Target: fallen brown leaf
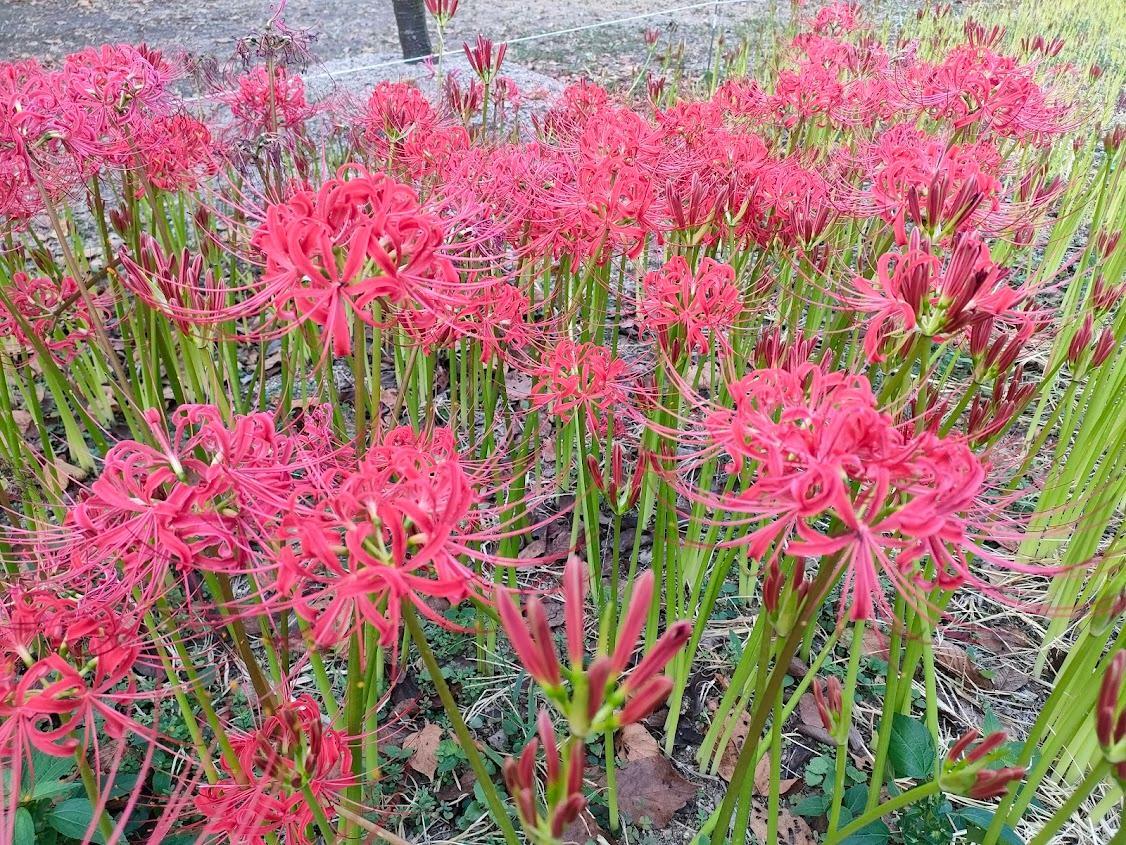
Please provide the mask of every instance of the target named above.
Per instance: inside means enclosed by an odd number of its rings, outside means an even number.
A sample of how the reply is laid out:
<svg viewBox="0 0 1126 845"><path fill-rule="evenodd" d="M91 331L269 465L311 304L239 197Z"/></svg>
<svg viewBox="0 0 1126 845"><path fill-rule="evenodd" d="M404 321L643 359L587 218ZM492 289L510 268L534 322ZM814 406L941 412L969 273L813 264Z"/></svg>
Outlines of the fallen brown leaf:
<svg viewBox="0 0 1126 845"><path fill-rule="evenodd" d="M862 652L865 656L878 658L884 660L888 659L889 653L889 641L887 636L880 630L870 627L866 627L862 636Z"/></svg>
<svg viewBox="0 0 1126 845"><path fill-rule="evenodd" d="M986 677L972 659L965 649L949 641L943 641L934 645L934 654L936 663L949 674L979 689L992 689L993 685L990 679Z"/></svg>
<svg viewBox="0 0 1126 845"><path fill-rule="evenodd" d="M764 754L760 759L756 767L754 777L754 790L757 795L769 795L771 770L773 766L770 754ZM798 778L779 778L779 794L783 795L790 791L798 782Z"/></svg>
<svg viewBox="0 0 1126 845"><path fill-rule="evenodd" d="M739 713L731 735L731 740L724 749L717 771L721 778L729 782L733 777L738 757L749 731L750 723L750 716L744 711Z"/></svg>
<svg viewBox="0 0 1126 845"><path fill-rule="evenodd" d="M608 841L608 837L589 810L585 808L575 820L565 827L560 837L561 845L585 845L590 842L603 843Z"/></svg>
<svg viewBox="0 0 1126 845"><path fill-rule="evenodd" d="M442 738L442 730L438 725L431 723L426 723L422 729L404 739L402 747L414 752L407 762L409 767L433 781L438 766L437 751Z"/></svg>
<svg viewBox="0 0 1126 845"><path fill-rule="evenodd" d="M778 842L782 845L816 845L817 840L810 826L802 819L793 815L784 808L780 808L778 815ZM768 833L769 812L766 804L759 801L754 801L751 808L750 819L750 828L758 842L766 842Z"/></svg>
<svg viewBox="0 0 1126 845"><path fill-rule="evenodd" d="M632 824L639 824L646 818L652 827L660 829L668 825L677 811L686 805L696 795L697 787L681 776L668 759L662 756L653 756L630 762L618 771L618 783L619 807L623 816Z"/></svg>
<svg viewBox="0 0 1126 845"><path fill-rule="evenodd" d="M660 755L660 748L656 739L641 724L633 723L624 727L618 735L618 750L623 764L651 757Z"/></svg>
<svg viewBox="0 0 1126 845"><path fill-rule="evenodd" d="M543 557L547 550L546 540L538 539L531 542L518 553L518 558L524 560Z"/></svg>

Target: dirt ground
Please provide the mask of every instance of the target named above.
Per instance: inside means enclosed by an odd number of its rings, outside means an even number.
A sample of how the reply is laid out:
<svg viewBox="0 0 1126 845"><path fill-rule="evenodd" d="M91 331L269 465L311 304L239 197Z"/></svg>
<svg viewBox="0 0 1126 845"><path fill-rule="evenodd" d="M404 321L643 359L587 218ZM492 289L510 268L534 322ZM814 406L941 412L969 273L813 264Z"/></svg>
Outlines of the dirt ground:
<svg viewBox="0 0 1126 845"><path fill-rule="evenodd" d="M561 3L550 0L462 0L447 36L447 47L457 47L480 32L500 41L548 35L510 45L511 60L550 74L602 76L608 63L637 63L644 55L643 33L646 28L669 29L705 54L713 32L732 34L741 26L761 23L769 14L771 0L722 0L718 5L687 0L575 0ZM84 46L108 42L146 42L154 46L222 56L229 54L235 39L261 25L270 13L265 0L190 0L181 3L164 0L0 0L0 59L35 57L53 59ZM311 28L319 34L314 48L321 59L337 59L364 54L395 54L398 44L390 0L289 0L285 15L290 26ZM580 27L589 27L579 32L551 34Z"/></svg>

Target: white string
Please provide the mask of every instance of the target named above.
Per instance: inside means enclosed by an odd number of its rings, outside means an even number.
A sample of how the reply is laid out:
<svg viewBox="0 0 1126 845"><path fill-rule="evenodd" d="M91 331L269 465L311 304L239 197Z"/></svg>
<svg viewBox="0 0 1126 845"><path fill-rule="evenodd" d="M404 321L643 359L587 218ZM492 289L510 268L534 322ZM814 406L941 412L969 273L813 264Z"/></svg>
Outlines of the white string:
<svg viewBox="0 0 1126 845"><path fill-rule="evenodd" d="M640 13L626 17L508 39L505 42L510 45L529 42L617 25L704 8L751 3L758 0L705 0L663 10ZM463 53L460 49L451 49L440 53L433 53L408 59L404 58L347 68L335 72L325 71L303 75L303 79L307 81L323 79L335 80L345 76L407 64L417 64L429 59L438 59ZM185 104L207 100L232 91L226 91L184 99Z"/></svg>

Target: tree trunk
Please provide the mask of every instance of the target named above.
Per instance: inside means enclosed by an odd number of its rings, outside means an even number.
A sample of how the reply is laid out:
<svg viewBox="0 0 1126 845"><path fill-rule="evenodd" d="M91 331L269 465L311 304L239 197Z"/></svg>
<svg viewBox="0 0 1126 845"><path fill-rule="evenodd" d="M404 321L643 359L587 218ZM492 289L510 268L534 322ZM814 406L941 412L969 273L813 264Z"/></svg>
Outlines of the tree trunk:
<svg viewBox="0 0 1126 845"><path fill-rule="evenodd" d="M401 48L405 59L417 60L432 53L426 23L426 13L423 0L392 0Z"/></svg>

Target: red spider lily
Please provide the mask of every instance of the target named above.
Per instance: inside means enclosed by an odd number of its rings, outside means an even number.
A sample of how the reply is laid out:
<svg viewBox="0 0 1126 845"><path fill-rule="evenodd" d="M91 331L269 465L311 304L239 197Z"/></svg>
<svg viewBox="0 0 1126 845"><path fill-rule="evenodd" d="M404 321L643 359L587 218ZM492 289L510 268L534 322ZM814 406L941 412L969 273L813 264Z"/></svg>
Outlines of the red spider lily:
<svg viewBox="0 0 1126 845"><path fill-rule="evenodd" d="M433 16L440 27L445 27L456 13L459 4L457 0L425 0L425 5L428 12Z"/></svg>
<svg viewBox="0 0 1126 845"><path fill-rule="evenodd" d="M623 466L624 460L622 444L616 440L611 449L609 465L609 477L604 474L594 455L588 455L587 460L592 482L599 491L604 494L609 505L616 512L623 515L635 506L641 494L646 471L652 458L649 453L642 451L638 458L632 475L628 482L624 478Z"/></svg>
<svg viewBox="0 0 1126 845"><path fill-rule="evenodd" d="M84 175L65 146L65 124L69 109L65 104L66 99L60 88L57 75L46 71L34 60L0 64L0 215L16 222L25 222L43 209L43 193L54 202L80 182Z"/></svg>
<svg viewBox="0 0 1126 845"><path fill-rule="evenodd" d="M191 115L177 113L160 117L145 125L133 141L147 179L154 186L166 191L195 190L203 180L217 173L218 165L215 145L207 125Z"/></svg>
<svg viewBox="0 0 1126 845"><path fill-rule="evenodd" d="M887 346L908 349L916 336L942 339L983 322L1027 323L1030 312L1017 310L1032 298L1034 291L1028 286L1013 287L1008 284L1009 271L993 263L988 246L978 234L968 233L957 236L947 261L933 252L915 231L906 250L887 252L878 259L876 276L872 279L854 276L850 289L838 295L842 304L864 315L866 324L864 346L869 361L882 361Z"/></svg>
<svg viewBox="0 0 1126 845"><path fill-rule="evenodd" d="M359 146L373 154L379 162L393 169L405 169L412 179L420 180L441 172L444 164L469 149L469 137L464 127L440 116L415 84L404 82L381 82L373 90L354 130ZM447 75L446 85L456 84Z"/></svg>
<svg viewBox="0 0 1126 845"><path fill-rule="evenodd" d="M509 350L527 348L537 336L536 328L527 322L530 310L527 294L503 279L489 277L479 279L471 276L460 289L464 302L453 303L421 302L395 313L396 323L429 354L434 348L452 348L455 343L467 340L480 344L482 362L509 358Z"/></svg>
<svg viewBox="0 0 1126 845"><path fill-rule="evenodd" d="M339 356L351 352L350 318L374 324L369 308L376 302L443 300L435 288L448 287L458 279L451 261L439 252L446 231L439 218L421 209L413 190L381 174L369 174L354 166L341 168L336 178L327 180L317 191L298 191L288 201L271 205L253 238L254 245L267 259L263 282L280 316L298 323L308 320L324 328L325 346Z"/></svg>
<svg viewBox="0 0 1126 845"><path fill-rule="evenodd" d="M122 567L128 580L120 588L160 591L170 568L231 571L248 565L256 549L272 536L296 492L309 482L297 483L300 473L316 477L336 468L341 449L336 447L323 418L315 412L304 421L305 428L279 433L274 416L266 413L235 417L229 428L215 406L182 406L172 416L174 434L170 440L156 411L146 415L160 449L132 441L121 441L106 454L104 472L91 486L89 495L71 509L67 520L80 534L70 554L91 577L109 576Z"/></svg>
<svg viewBox="0 0 1126 845"><path fill-rule="evenodd" d="M426 598L441 598L455 603L470 597L485 600L485 585L470 562L518 563L483 553L480 545L503 535L503 529L487 527L493 517L482 503L491 496L482 479L474 476L458 453L448 428L423 436L405 427L388 432L381 442L371 447L357 469L334 476L330 485L284 520L278 536L286 543L278 560L276 588L281 599L290 601L298 614L310 623L315 644L330 645L347 637L358 624L367 623L379 631L382 645L395 644L404 602L408 602L430 620L451 627L427 602Z"/></svg>
<svg viewBox="0 0 1126 845"><path fill-rule="evenodd" d="M283 134L298 136L305 134L307 121L316 114L317 108L309 104L306 98L304 81L298 76L291 76L283 65L274 64L272 72L265 66L257 66L236 79L234 90L219 97L231 110L240 137L252 139L265 134Z"/></svg>
<svg viewBox="0 0 1126 845"><path fill-rule="evenodd" d="M861 149L858 158L871 185L851 201L857 213L878 213L887 221L895 223L900 242L906 242L905 223L910 219L932 239L976 226L999 227L1001 218L997 213L1001 203L1000 156L988 139L967 145L947 144L942 138L929 135L908 123L887 129L874 141Z"/></svg>
<svg viewBox="0 0 1126 845"><path fill-rule="evenodd" d="M80 745L95 744L98 731L120 740L128 731L151 739L152 731L139 725L119 707L135 695L131 676L142 647L137 629L140 614L136 606L93 594L74 600L52 590L42 588L28 591L15 590L0 607L0 663L5 669L0 675L0 759L9 764L28 757L32 748L50 756L71 756Z"/></svg>
<svg viewBox="0 0 1126 845"><path fill-rule="evenodd" d="M729 266L704 257L694 273L682 256L676 256L667 262L661 270L649 272L645 277L638 308L646 330L656 334L664 347L669 348L671 333L677 330L689 350L707 351L713 341L725 353L730 350L726 334L735 326L743 307L740 291L735 284L735 271Z"/></svg>
<svg viewBox="0 0 1126 845"><path fill-rule="evenodd" d="M569 721L572 736L583 737L642 720L661 704L672 690L672 680L660 673L691 636L692 624L684 620L673 624L633 669L626 671L641 636L655 585L652 571L640 575L634 585L629 610L620 627L615 648L611 652L596 655L588 665L585 654L585 564L573 555L568 561L564 574L565 639L569 666L561 669L542 603L536 595L528 599L524 615L507 592L498 593L496 603L502 624L519 661Z"/></svg>
<svg viewBox="0 0 1126 845"><path fill-rule="evenodd" d="M1002 568L1035 571L983 548L977 534L985 530L985 469L963 440L956 437L941 438L929 432L908 435L878 408L867 379L807 364L791 370L756 370L728 387L734 408L714 410L703 420L708 437L730 456L734 472L750 463L756 471L743 491L716 497L696 491L692 494L718 508L764 520L745 540L753 556L778 555L784 548L790 555L826 558L840 553L844 577L840 610L854 620L869 619L877 608L890 613L880 582L881 573L915 604L932 589L952 590L967 583L999 595L998 591L972 572L968 556ZM920 561L929 555L935 565L934 577L926 577ZM826 518L840 523L840 530L823 534Z"/></svg>
<svg viewBox="0 0 1126 845"><path fill-rule="evenodd" d="M35 277L23 272L14 272L11 277L10 283L4 293L11 306L0 300L0 337L10 338L31 355L37 354L32 336L48 350L58 364L72 361L83 346L94 334L94 324L87 297L82 296L78 283L67 275L59 283L48 277ZM92 296L94 307L103 310L107 304L104 297Z"/></svg>
<svg viewBox="0 0 1126 845"><path fill-rule="evenodd" d="M572 421L576 413L581 413L592 430L604 431L607 414L627 406L628 390L628 369L625 362L612 356L609 349L593 344L563 340L544 355L542 362L531 371L535 379L531 395L533 405L538 408L547 407L551 413L566 422Z"/></svg>
<svg viewBox="0 0 1126 845"><path fill-rule="evenodd" d="M104 45L96 48L91 47L67 56L59 73L58 83L67 107L74 110L66 114L66 145L79 162L89 162L95 168L105 164L125 165L133 162L136 138L142 137L149 123L171 114L175 102L168 85L177 74L159 52L142 45Z"/></svg>
<svg viewBox="0 0 1126 845"><path fill-rule="evenodd" d="M840 741L842 730L846 734L842 741L847 741L848 726L843 724L842 720L843 706L841 682L835 676L831 676L826 684L819 679L815 680L813 690L818 712L824 728L831 735Z"/></svg>
<svg viewBox="0 0 1126 845"><path fill-rule="evenodd" d="M463 44L463 49L473 72L487 85L499 72L507 51L507 43L496 44L494 52L494 43L483 35L479 34L472 48L468 43Z"/></svg>
<svg viewBox="0 0 1126 845"><path fill-rule="evenodd" d="M318 833L314 828L314 809L309 802L307 791L330 820L343 799L343 792L355 782L351 764L352 757L347 738L341 732L324 727L321 709L310 695L304 695L277 708L254 731L233 735L230 740L240 768L234 772L229 760L220 761L228 777L216 783L201 785L195 798L195 807L205 818L204 831L210 834L222 834L234 841L263 845L275 835L284 834L287 842L310 845L317 840Z"/></svg>
<svg viewBox="0 0 1126 845"><path fill-rule="evenodd" d="M537 722L537 736L527 743L518 758L506 758L503 769L506 785L515 802L520 819L530 840L539 843L553 843L559 841L566 827L577 818L588 803L582 792L585 749L583 742L571 739L568 750L561 753L548 712L541 709ZM545 812L541 813L539 807L536 768L536 760L541 744L544 751L546 774L543 792Z"/></svg>
<svg viewBox="0 0 1126 845"><path fill-rule="evenodd" d="M185 249L169 256L149 233L141 233L139 240L140 250L135 257L124 248L117 254L123 272L119 276L126 288L143 302L169 319L185 334L191 334L197 329L226 321L229 290L217 281L202 254Z"/></svg>
<svg viewBox="0 0 1126 845"><path fill-rule="evenodd" d="M947 120L957 129L973 126L986 127L996 134L1034 144L1046 145L1050 139L1071 129L1070 108L1059 102L1053 102L1052 93L1034 80L1035 64L1021 64L1015 59L995 53L979 39L978 42L955 48L937 65L919 64L903 93L908 99L935 118Z"/></svg>
<svg viewBox="0 0 1126 845"><path fill-rule="evenodd" d="M939 778L944 790L978 800L987 800L1005 794L1011 782L1021 780L1025 774L1024 768L1010 767L991 768L1004 753L1003 747L1007 736L1002 732L993 733L975 744L980 734L975 730L969 730L953 745L945 758Z"/></svg>

